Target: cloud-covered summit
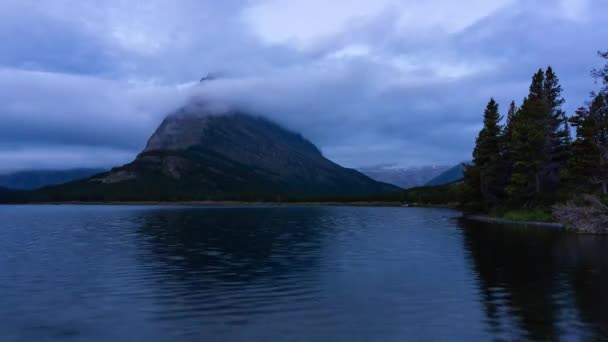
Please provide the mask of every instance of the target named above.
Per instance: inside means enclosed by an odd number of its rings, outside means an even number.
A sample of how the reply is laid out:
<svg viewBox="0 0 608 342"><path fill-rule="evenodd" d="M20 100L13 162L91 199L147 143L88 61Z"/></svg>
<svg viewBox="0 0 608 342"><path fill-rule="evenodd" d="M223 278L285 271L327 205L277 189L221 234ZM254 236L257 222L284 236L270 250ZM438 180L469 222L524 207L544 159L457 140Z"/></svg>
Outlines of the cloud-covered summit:
<svg viewBox="0 0 608 342"><path fill-rule="evenodd" d="M106 167L129 161L145 144L147 138L164 117L194 95L229 103L269 117L303 134L321 147L326 156L349 167L389 162L403 165L448 164L468 159L479 127L483 108L490 96L495 96L505 109L511 98L520 101L525 95L531 74L540 67L552 65L562 80L570 114L595 86L588 71L601 62L595 56L596 51L605 48L608 29L601 14L608 12L608 3L601 0L543 0L534 2L519 0L413 1L306 0L196 1L153 0L145 2L110 0L95 4L81 1L56 0L43 2L7 0L0 3L0 104L0 171L27 168ZM228 76L201 85L197 81L209 72L219 72Z"/></svg>

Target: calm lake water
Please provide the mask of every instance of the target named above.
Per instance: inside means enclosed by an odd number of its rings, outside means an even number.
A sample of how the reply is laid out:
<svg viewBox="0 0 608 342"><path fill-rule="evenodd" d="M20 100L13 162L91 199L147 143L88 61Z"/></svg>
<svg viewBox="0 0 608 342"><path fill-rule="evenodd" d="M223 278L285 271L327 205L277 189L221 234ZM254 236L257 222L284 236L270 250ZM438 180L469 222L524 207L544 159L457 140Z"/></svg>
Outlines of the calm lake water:
<svg viewBox="0 0 608 342"><path fill-rule="evenodd" d="M535 229L509 228L462 222L457 212L445 209L318 207L240 207L56 206L0 206L0 341L426 341L547 340L586 341L608 339L608 237L574 235Z"/></svg>

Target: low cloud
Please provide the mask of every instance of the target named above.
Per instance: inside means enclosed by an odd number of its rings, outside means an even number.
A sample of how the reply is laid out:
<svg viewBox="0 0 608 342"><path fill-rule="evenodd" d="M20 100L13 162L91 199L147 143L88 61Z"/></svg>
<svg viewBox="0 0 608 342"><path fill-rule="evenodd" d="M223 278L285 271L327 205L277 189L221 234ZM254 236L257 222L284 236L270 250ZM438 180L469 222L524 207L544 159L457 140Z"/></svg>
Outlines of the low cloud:
<svg viewBox="0 0 608 342"><path fill-rule="evenodd" d="M185 1L177 8L173 2L158 0L140 6L130 2L108 1L98 7L59 1L41 4L31 11L26 1L7 0L0 5L0 42L4 47L0 62L0 170L10 169L113 166L133 159L162 119L194 96L269 117L311 139L330 158L349 167L393 162L405 166L456 163L469 158L480 123L484 105L494 95L505 110L512 98L519 101L526 95L530 77L539 67L553 66L562 80L569 113L582 104L595 85L588 72L600 62L594 54L603 47L608 31L601 14L608 11L608 4L600 0L579 3L563 0L482 2L470 1L475 11L437 0L431 1L433 7L450 9L432 14L428 23L406 19L426 16L427 7L412 3L380 2L367 12L366 2L358 3L339 20L339 26L309 30L316 25L290 25L290 12L281 12L281 1ZM334 18L345 3L324 7L322 2L293 0L292 5ZM198 84L198 79L210 71L226 75L218 80ZM453 19L462 11L472 14L461 20ZM284 34L272 33L285 26Z"/></svg>

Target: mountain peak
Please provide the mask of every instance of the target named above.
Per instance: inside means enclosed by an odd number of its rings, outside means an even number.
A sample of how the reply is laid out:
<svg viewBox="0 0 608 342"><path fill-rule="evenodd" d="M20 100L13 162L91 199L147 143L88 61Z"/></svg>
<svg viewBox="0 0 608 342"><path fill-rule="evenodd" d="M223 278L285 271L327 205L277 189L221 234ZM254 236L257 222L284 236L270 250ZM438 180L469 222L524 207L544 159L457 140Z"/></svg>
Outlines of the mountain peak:
<svg viewBox="0 0 608 342"><path fill-rule="evenodd" d="M400 190L395 186L375 181L354 170L344 168L325 158L317 147L300 135L264 118L233 111L215 112L206 111L205 105L198 104L186 107L167 117L150 138L144 151L131 163L83 181L76 182L46 190L45 196L51 196L53 200L74 200L74 196L81 200L189 200L258 200L295 199L367 195Z"/></svg>

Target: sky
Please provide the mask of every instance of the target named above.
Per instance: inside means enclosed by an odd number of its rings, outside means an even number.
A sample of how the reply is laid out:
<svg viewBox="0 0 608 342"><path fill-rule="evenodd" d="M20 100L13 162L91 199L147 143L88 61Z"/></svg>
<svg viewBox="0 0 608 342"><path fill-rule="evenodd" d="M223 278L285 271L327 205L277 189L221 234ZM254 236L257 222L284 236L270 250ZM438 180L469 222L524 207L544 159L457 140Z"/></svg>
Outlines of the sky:
<svg viewBox="0 0 608 342"><path fill-rule="evenodd" d="M485 105L494 96L505 113L511 100L521 101L526 94L532 73L551 64L561 80L569 114L584 103L596 86L589 70L602 65L596 51L608 49L608 25L604 24L608 6L607 0L427 0L423 2L411 0L115 0L87 1L55 0L1 0L0 9L0 172L28 169L60 169L78 167L113 167L132 161L165 116L195 97L215 101L268 117L312 140L327 157L349 168L389 163L404 166L449 165L470 159ZM197 81L210 72L222 75L218 80L201 84Z"/></svg>

